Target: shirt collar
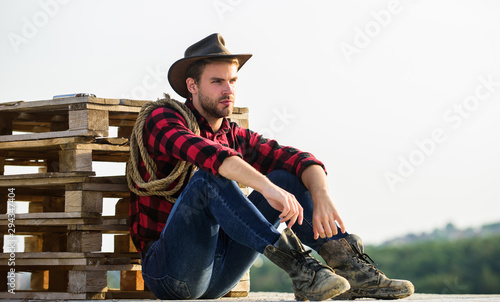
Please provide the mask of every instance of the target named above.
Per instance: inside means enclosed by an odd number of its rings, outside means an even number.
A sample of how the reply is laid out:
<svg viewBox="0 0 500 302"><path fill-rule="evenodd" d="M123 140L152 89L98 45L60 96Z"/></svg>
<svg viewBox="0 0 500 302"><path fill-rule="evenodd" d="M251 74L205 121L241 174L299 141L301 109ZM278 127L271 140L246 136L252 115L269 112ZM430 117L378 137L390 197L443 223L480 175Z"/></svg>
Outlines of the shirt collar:
<svg viewBox="0 0 500 302"><path fill-rule="evenodd" d="M211 127L207 120L201 115L195 107L192 100L190 99L186 99L185 104L193 113L201 129L212 131ZM217 132L219 132L226 133L230 131L230 125L228 120L224 116L223 121L221 127Z"/></svg>

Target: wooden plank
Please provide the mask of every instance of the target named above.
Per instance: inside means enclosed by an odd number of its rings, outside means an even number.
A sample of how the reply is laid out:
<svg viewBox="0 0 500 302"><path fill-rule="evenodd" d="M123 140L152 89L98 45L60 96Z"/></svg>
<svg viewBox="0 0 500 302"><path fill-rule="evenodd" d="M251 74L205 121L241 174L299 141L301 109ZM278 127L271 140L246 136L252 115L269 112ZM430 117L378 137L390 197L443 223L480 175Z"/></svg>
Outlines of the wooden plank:
<svg viewBox="0 0 500 302"><path fill-rule="evenodd" d="M118 129L118 131L117 136L120 137L124 138L128 138L132 135L133 129L133 127L129 126L120 126Z"/></svg>
<svg viewBox="0 0 500 302"><path fill-rule="evenodd" d="M101 292L107 292L107 271L69 271L68 292L73 293Z"/></svg>
<svg viewBox="0 0 500 302"><path fill-rule="evenodd" d="M24 252L42 252L43 241L42 240L42 236L32 236L28 237L25 237L24 240Z"/></svg>
<svg viewBox="0 0 500 302"><path fill-rule="evenodd" d="M129 197L118 200L115 206L115 215L118 216L128 216L129 214L130 197Z"/></svg>
<svg viewBox="0 0 500 302"><path fill-rule="evenodd" d="M70 110L68 114L69 116L69 130L90 130L101 131L106 134L102 136L108 136L109 124L109 116L107 111L99 110L92 110L89 109L85 110Z"/></svg>
<svg viewBox="0 0 500 302"><path fill-rule="evenodd" d="M16 175L4 175L0 176L0 187L22 187L26 186L30 187L37 186L53 186L65 184L74 183L84 182L88 180L89 176L95 175L95 172L89 171L80 171L78 172L74 172L60 173L56 172L44 173L22 174Z"/></svg>
<svg viewBox="0 0 500 302"><path fill-rule="evenodd" d="M249 128L249 123L248 114L234 114L230 116L229 115L229 120L236 123L241 127L245 128Z"/></svg>
<svg viewBox="0 0 500 302"><path fill-rule="evenodd" d="M35 253L16 253L16 259L39 259L39 260L56 258L54 259L79 259L83 258L88 259L108 259L127 258L132 259L140 258L140 254L136 253L120 253L98 252L39 252ZM0 260L9 259L9 254L5 253L0 253ZM98 262L94 261L95 262L87 265L93 265ZM99 264L105 264L102 260Z"/></svg>
<svg viewBox="0 0 500 302"><path fill-rule="evenodd" d="M6 114L4 113L0 115L0 135L12 135L13 131L12 121L14 117L12 114Z"/></svg>
<svg viewBox="0 0 500 302"><path fill-rule="evenodd" d="M0 103L0 108L9 107L14 107L18 106L24 102L24 101L20 100L22 101L12 101L8 102Z"/></svg>
<svg viewBox="0 0 500 302"><path fill-rule="evenodd" d="M88 98L88 102L94 104L99 104L112 105L116 105L121 104L121 100L119 99L100 98L96 97L89 96Z"/></svg>
<svg viewBox="0 0 500 302"><path fill-rule="evenodd" d="M10 141L6 141L0 142L0 150L29 149L36 148L38 152L38 150L58 150L61 148L58 146L73 143L87 143L94 140L94 138L80 137L61 137L63 138L42 139L28 140L20 141L22 140Z"/></svg>
<svg viewBox="0 0 500 302"><path fill-rule="evenodd" d="M62 266L87 265L87 259L26 259L18 258L19 253L16 253L16 270L22 271L20 267L27 266L47 267L56 266ZM8 266L8 259L0 259L0 266Z"/></svg>
<svg viewBox="0 0 500 302"><path fill-rule="evenodd" d="M119 184L107 183L92 183L84 182L86 183L76 184L70 184L68 188L77 188L82 190L91 191L97 191L105 193L106 192L117 192L115 193L121 192L126 193L125 196L127 196L130 192L127 185L118 183ZM114 196L119 197L117 196L122 196L122 194L117 194ZM108 195L107 193L106 197L110 197L109 193Z"/></svg>
<svg viewBox="0 0 500 302"><path fill-rule="evenodd" d="M249 108L247 107L234 107L233 110L233 114L237 113L235 114L249 113Z"/></svg>
<svg viewBox="0 0 500 302"><path fill-rule="evenodd" d="M99 252L102 248L102 233L98 231L70 231L68 234L67 252L90 252L95 251Z"/></svg>
<svg viewBox="0 0 500 302"><path fill-rule="evenodd" d="M100 231L103 233L122 233L124 234L129 232L129 227L126 219L122 219L123 223L117 224L83 224L72 226L70 228L71 230L94 231Z"/></svg>
<svg viewBox="0 0 500 302"><path fill-rule="evenodd" d="M75 191L66 191L65 196L65 212L94 213L98 214L102 213L103 205L103 196L102 192L96 191L90 191L79 190Z"/></svg>
<svg viewBox="0 0 500 302"><path fill-rule="evenodd" d="M123 252L137 252L137 250L131 238L130 234L125 234L121 235L115 235L114 238L114 251L118 253Z"/></svg>
<svg viewBox="0 0 500 302"><path fill-rule="evenodd" d="M120 99L120 103L121 105L130 106L141 107L146 104L153 102L149 100L136 100L124 99Z"/></svg>
<svg viewBox="0 0 500 302"><path fill-rule="evenodd" d="M96 151L118 152L129 152L129 149L130 150L128 145L121 145L101 144L76 144L78 145L68 146L61 146L62 149L65 150L73 149L83 151L83 150Z"/></svg>
<svg viewBox="0 0 500 302"><path fill-rule="evenodd" d="M114 105L120 104L120 100L116 99L97 98L85 96L86 97L72 97L55 99L43 100L30 101L26 102L22 101L17 102L3 103L0 104L0 112L20 111L21 112L37 112L44 111L62 110L70 108L72 105L86 103L91 104Z"/></svg>
<svg viewBox="0 0 500 302"><path fill-rule="evenodd" d="M143 291L144 289L144 281L142 275L142 271L138 270L130 271L122 271L124 270L120 271L120 290L125 291Z"/></svg>
<svg viewBox="0 0 500 302"><path fill-rule="evenodd" d="M49 292L27 291L19 291L15 290L15 296L8 292L0 292L0 299L14 299L32 300L45 300L49 301L64 300L75 300L96 299L98 300L105 299L105 293L83 293L79 294L62 292Z"/></svg>
<svg viewBox="0 0 500 302"><path fill-rule="evenodd" d="M74 270L93 270L118 271L137 271L141 274L142 266L139 264L115 264L109 265L103 264L105 265L94 266L96 265L90 266L75 266L71 269Z"/></svg>
<svg viewBox="0 0 500 302"><path fill-rule="evenodd" d="M93 160L96 161L113 162L120 163L118 162L124 163L128 161L129 157L129 152L124 152L120 151L118 154L118 152L108 153L105 151L94 151L93 154ZM126 169L123 169L123 174L125 173L124 170Z"/></svg>
<svg viewBox="0 0 500 302"><path fill-rule="evenodd" d="M42 213L43 211L43 202L29 202L28 212L31 213Z"/></svg>
<svg viewBox="0 0 500 302"><path fill-rule="evenodd" d="M93 143L100 144L119 145L124 145L128 144L129 141L128 138L122 138L120 137L116 138L112 138L109 137L105 138L96 138L93 142Z"/></svg>
<svg viewBox="0 0 500 302"><path fill-rule="evenodd" d="M20 174L9 175L5 176L0 176L0 180L9 180L7 179L16 180L23 180L48 179L46 178L52 179L61 178L61 179L77 177L87 177L95 175L95 172L89 171L80 171L76 172L57 173L59 172L44 173Z"/></svg>
<svg viewBox="0 0 500 302"><path fill-rule="evenodd" d="M39 291L48 290L49 288L49 273L48 269L43 271L35 271L31 273L31 275L30 290L35 291Z"/></svg>
<svg viewBox="0 0 500 302"><path fill-rule="evenodd" d="M36 133L13 135L4 135L0 136L0 142L9 142L30 140L47 139L61 138L68 137L85 136L90 137L99 137L108 136L107 131L97 131L82 129L80 130L72 130L60 131L48 132Z"/></svg>
<svg viewBox="0 0 500 302"><path fill-rule="evenodd" d="M61 232L44 233L41 235L42 239L42 252L66 252L67 241L67 237L66 232Z"/></svg>
<svg viewBox="0 0 500 302"><path fill-rule="evenodd" d="M84 223L87 221L84 219L90 219L94 218L96 222L102 218L97 213L81 212L58 213L50 212L48 213L30 213L16 214L16 225L30 225L34 226L47 225L61 225L78 222ZM7 214L2 214L0 217L0 225L8 225Z"/></svg>
<svg viewBox="0 0 500 302"><path fill-rule="evenodd" d="M230 292L225 295L225 297L247 297L250 290L250 280L249 273L248 270L239 282Z"/></svg>
<svg viewBox="0 0 500 302"><path fill-rule="evenodd" d="M59 172L87 171L92 171L92 149L64 149L59 152Z"/></svg>
<svg viewBox="0 0 500 302"><path fill-rule="evenodd" d="M117 105L109 106L105 106L98 104L88 104L85 106L89 109L91 109L100 111L117 112L122 112L137 113L140 111L140 107L130 106Z"/></svg>

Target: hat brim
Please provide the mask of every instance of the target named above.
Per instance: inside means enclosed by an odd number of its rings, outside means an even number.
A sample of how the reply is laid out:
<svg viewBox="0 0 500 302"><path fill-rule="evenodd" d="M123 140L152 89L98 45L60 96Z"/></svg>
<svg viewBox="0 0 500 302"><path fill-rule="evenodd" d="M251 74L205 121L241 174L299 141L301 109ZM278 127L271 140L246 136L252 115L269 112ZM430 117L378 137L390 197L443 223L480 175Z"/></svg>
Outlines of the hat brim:
<svg viewBox="0 0 500 302"><path fill-rule="evenodd" d="M189 96L189 92L187 88L185 76L187 69L190 65L196 61L203 59L212 58L237 58L239 62L238 71L252 56L252 54L240 54L222 55L219 54L217 55L196 56L185 58L180 59L173 64L172 65L169 70L167 76L169 82L174 91L181 96L186 98Z"/></svg>

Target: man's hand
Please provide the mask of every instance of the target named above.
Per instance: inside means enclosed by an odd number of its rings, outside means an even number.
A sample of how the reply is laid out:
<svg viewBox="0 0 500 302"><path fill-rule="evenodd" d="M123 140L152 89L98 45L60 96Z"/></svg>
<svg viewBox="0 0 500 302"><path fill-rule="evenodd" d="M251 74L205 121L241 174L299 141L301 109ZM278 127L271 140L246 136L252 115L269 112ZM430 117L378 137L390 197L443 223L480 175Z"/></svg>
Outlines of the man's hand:
<svg viewBox="0 0 500 302"><path fill-rule="evenodd" d="M279 216L280 222L284 222L288 221L288 227L290 228L297 222L302 225L303 217L303 209L296 199L294 195L282 189L274 184L266 177L240 158L236 156L231 156L224 160L218 171L221 175L229 179L234 180L242 184L250 187L262 194L273 208L281 212Z"/></svg>
<svg viewBox="0 0 500 302"><path fill-rule="evenodd" d="M282 213L279 215L280 223L288 221L287 227L291 228L297 221L300 226L303 221L303 208L296 199L294 195L273 184L270 181L269 184L261 193L266 199L271 206Z"/></svg>
<svg viewBox="0 0 500 302"><path fill-rule="evenodd" d="M346 230L344 224L328 192L327 185L326 174L320 165L311 165L305 169L302 175L302 180L307 189L310 191L313 202L313 223L314 239L329 237L333 236L337 234L337 222L340 227L343 234Z"/></svg>
<svg viewBox="0 0 500 302"><path fill-rule="evenodd" d="M316 193L312 196L314 205L313 210L313 223L314 239L329 237L336 235L338 233L337 228L337 222L340 227L342 233L345 233L345 227L343 222L335 206L328 193L324 192L325 193Z"/></svg>

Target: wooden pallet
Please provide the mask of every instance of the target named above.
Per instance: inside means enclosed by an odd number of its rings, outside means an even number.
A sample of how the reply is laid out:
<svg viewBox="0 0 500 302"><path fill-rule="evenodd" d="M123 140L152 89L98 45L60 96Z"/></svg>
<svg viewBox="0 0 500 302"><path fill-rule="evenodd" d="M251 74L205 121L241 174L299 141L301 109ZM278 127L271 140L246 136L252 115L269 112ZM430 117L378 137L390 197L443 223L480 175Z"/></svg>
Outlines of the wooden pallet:
<svg viewBox="0 0 500 302"><path fill-rule="evenodd" d="M128 220L129 191L123 171L118 171L117 176L96 177L93 165L95 161L126 162L129 156L129 137L141 106L149 101L141 101L97 98L93 97L72 97L63 99L27 102L13 102L0 104L0 213L7 213L8 188L15 188L16 201L29 202L29 212L15 215L15 235L24 235L24 251L15 253L15 272L29 272L31 276L30 291L16 291L15 298L56 300L77 299L155 299L153 295L144 285L141 272L140 257L129 235ZM5 166L17 166L38 167L38 173L17 175L5 175ZM248 128L248 108L236 108L230 120ZM247 296L249 289L249 278L247 274L228 296ZM107 271L120 271L120 289L110 289L107 285ZM116 198L115 216L102 216L104 198ZM104 234L114 234L114 253L101 253ZM9 261L11 255L8 251L0 254L0 274L6 277L10 270ZM0 234L9 234L9 214L0 214ZM4 282L0 282L0 298L12 298ZM116 135L109 137L112 126L117 128ZM4 237L0 235L0 243L3 247Z"/></svg>

